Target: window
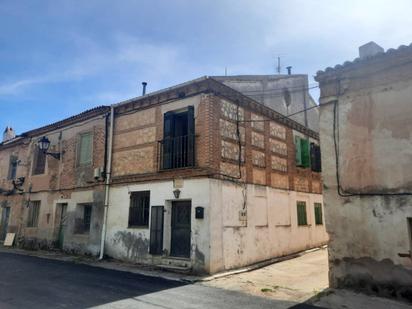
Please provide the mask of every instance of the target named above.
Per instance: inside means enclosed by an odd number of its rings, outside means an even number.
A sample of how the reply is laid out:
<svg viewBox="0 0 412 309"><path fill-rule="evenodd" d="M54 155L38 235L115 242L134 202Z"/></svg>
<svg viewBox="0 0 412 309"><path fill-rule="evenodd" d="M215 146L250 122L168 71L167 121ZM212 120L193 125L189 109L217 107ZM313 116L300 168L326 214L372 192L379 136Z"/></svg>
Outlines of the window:
<svg viewBox="0 0 412 309"><path fill-rule="evenodd" d="M150 191L140 191L138 192L132 192L130 195L129 221L128 224L129 227L139 227L148 226L149 218L150 195Z"/></svg>
<svg viewBox="0 0 412 309"><path fill-rule="evenodd" d="M321 172L321 157L320 146L317 145L313 143L311 143L310 146L310 157L312 171L317 172Z"/></svg>
<svg viewBox="0 0 412 309"><path fill-rule="evenodd" d="M322 209L322 204L320 203L316 203L314 204L315 218L315 224L317 225L321 225L323 224Z"/></svg>
<svg viewBox="0 0 412 309"><path fill-rule="evenodd" d="M29 203L28 210L27 227L36 227L38 226L38 222L40 207L40 201L32 201L30 202Z"/></svg>
<svg viewBox="0 0 412 309"><path fill-rule="evenodd" d="M82 234L89 233L91 224L92 209L92 205L88 204L84 204L86 205L78 205L76 211L75 224L74 233L77 234Z"/></svg>
<svg viewBox="0 0 412 309"><path fill-rule="evenodd" d="M171 111L164 114L164 137L160 144L160 169L168 169L190 167L194 166L195 161L194 158L195 151L194 147L195 143L194 109L194 106L188 106L186 110L182 111Z"/></svg>
<svg viewBox="0 0 412 309"><path fill-rule="evenodd" d="M306 202L300 201L298 201L297 204L297 212L298 226L300 226L307 225L307 221L306 206Z"/></svg>
<svg viewBox="0 0 412 309"><path fill-rule="evenodd" d="M31 174L35 175L44 174L45 170L46 158L46 154L38 147L36 147L34 157L33 169L33 173Z"/></svg>
<svg viewBox="0 0 412 309"><path fill-rule="evenodd" d="M11 155L10 158L9 162L9 166L8 179L11 180L16 178L16 174L18 162L18 160L17 156Z"/></svg>
<svg viewBox="0 0 412 309"><path fill-rule="evenodd" d="M92 160L92 153L93 135L90 131L89 133L81 134L80 136L78 150L78 165L87 165L91 164Z"/></svg>
<svg viewBox="0 0 412 309"><path fill-rule="evenodd" d="M298 166L304 167L305 168L310 167L310 156L309 141L306 139L302 138L298 136L295 136L296 164Z"/></svg>

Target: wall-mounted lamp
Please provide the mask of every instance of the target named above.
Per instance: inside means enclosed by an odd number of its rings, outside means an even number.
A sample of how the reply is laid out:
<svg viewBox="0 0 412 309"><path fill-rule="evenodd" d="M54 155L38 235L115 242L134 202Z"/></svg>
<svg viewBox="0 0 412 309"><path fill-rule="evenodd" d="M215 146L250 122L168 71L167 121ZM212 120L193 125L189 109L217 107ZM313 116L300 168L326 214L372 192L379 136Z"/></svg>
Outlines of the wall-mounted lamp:
<svg viewBox="0 0 412 309"><path fill-rule="evenodd" d="M175 189L173 192L174 195L176 199L178 199L180 195L181 191L179 189Z"/></svg>
<svg viewBox="0 0 412 309"><path fill-rule="evenodd" d="M58 160L60 160L61 156L61 154L59 153L55 153L47 152L50 146L50 140L45 136L43 136L38 142L38 146L39 148L44 154L49 155L53 157Z"/></svg>

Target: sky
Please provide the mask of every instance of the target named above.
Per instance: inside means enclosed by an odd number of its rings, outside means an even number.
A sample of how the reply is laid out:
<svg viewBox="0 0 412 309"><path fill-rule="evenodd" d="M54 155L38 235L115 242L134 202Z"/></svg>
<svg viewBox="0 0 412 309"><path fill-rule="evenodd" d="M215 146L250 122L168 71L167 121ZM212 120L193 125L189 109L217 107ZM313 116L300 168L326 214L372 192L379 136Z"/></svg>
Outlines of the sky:
<svg viewBox="0 0 412 309"><path fill-rule="evenodd" d="M358 57L358 46L373 40L385 49L412 44L412 0L333 0L270 0L245 1L241 0L129 0L107 1L103 0L71 1L0 0L0 129L11 126L18 134L65 118L96 106L112 104L141 95L141 81L148 82L147 91L151 92L206 75L224 75L226 67L228 75L249 74L274 74L277 56L281 57L282 73L286 73L285 67L291 65L293 73L308 74L310 86L316 84L313 78L317 71ZM318 92L314 90L313 95L317 101Z"/></svg>

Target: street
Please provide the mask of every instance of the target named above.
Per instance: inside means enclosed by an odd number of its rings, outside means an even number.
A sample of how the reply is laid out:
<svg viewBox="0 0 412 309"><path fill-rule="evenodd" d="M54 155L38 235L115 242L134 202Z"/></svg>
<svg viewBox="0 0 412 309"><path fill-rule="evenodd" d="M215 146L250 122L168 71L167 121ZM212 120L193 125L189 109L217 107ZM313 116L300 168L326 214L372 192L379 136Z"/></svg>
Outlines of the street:
<svg viewBox="0 0 412 309"><path fill-rule="evenodd" d="M92 307L103 308L219 308L286 308L293 307L293 302L264 298L227 290L196 284L187 284L180 282L130 273L99 268L85 265L40 258L10 253L0 253L0 308L88 308Z"/></svg>

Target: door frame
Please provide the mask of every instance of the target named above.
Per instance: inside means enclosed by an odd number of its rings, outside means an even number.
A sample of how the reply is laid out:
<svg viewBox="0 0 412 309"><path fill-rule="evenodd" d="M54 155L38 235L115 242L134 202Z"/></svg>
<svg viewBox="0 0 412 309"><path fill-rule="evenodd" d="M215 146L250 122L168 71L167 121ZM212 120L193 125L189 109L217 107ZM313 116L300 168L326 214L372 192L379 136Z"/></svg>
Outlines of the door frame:
<svg viewBox="0 0 412 309"><path fill-rule="evenodd" d="M64 244L64 240L67 224L67 213L68 205L67 201L62 203L57 203L56 206L56 214L58 214L58 225L57 242L57 246L59 249L63 249ZM65 219L63 223L63 220L63 215L65 215Z"/></svg>
<svg viewBox="0 0 412 309"><path fill-rule="evenodd" d="M1 228L0 235L2 239L0 239L0 241L4 241L6 237L9 223L10 219L11 209L11 207L7 206L2 209L1 220Z"/></svg>
<svg viewBox="0 0 412 309"><path fill-rule="evenodd" d="M189 200L172 200L171 202L170 223L170 256L173 257L177 258L190 259L191 255L192 237L192 202L189 198ZM182 207L189 207L190 209L189 231L189 244L188 242L189 250L188 255L174 255L173 251L173 241L174 241L173 237L174 233L173 234L174 224L174 215L173 210L175 205L181 203L185 203L189 204Z"/></svg>

